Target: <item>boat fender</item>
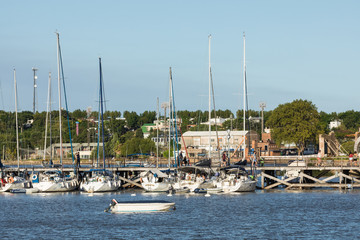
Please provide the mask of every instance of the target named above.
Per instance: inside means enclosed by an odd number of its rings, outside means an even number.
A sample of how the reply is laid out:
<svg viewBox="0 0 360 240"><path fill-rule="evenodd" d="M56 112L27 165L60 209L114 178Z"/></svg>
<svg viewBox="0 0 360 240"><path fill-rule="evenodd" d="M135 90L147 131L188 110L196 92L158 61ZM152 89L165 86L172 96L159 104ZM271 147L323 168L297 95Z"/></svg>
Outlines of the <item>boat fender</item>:
<svg viewBox="0 0 360 240"><path fill-rule="evenodd" d="M15 182L14 181L14 178L12 177L10 177L8 182L11 183Z"/></svg>
<svg viewBox="0 0 360 240"><path fill-rule="evenodd" d="M142 184L143 180L142 177L140 177L140 181Z"/></svg>
<svg viewBox="0 0 360 240"><path fill-rule="evenodd" d="M37 175L33 175L32 178L33 181L37 180L38 176L37 178Z"/></svg>

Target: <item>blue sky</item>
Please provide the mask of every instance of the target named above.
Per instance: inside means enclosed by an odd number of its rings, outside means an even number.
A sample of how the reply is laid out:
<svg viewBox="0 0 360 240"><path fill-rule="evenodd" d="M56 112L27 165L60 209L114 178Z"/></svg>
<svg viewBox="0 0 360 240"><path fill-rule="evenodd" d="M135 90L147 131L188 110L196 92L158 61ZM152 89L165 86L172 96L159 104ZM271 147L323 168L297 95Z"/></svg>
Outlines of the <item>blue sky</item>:
<svg viewBox="0 0 360 240"><path fill-rule="evenodd" d="M180 110L208 110L208 34L212 35L211 57L217 109L229 109L233 111L242 107L242 64L243 46L242 33L246 33L246 56L249 102L250 109L259 109L259 102L266 102L268 111L281 104L301 98L312 101L319 110L327 112L340 112L353 109L359 111L359 94L360 18L358 1L212 1L106 1L77 1L20 0L16 1L3 1L0 11L0 72L1 94L0 108L10 112L14 110L13 68L16 67L20 110L32 110L33 94L33 77L32 67L38 67L38 111L46 110L48 71L53 73L53 109L57 109L56 29L60 34L69 110L84 109L90 106L97 110L97 97L99 76L98 57L102 57L103 71L108 109L121 111L128 110L136 111L155 110L157 97L163 102L168 100L168 71L172 66L176 107Z"/></svg>

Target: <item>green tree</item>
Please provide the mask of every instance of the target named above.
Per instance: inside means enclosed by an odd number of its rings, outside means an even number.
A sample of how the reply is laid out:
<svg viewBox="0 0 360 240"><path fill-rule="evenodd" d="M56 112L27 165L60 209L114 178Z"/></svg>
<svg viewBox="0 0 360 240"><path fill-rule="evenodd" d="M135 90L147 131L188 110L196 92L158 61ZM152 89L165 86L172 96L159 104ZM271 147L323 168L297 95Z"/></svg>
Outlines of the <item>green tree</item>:
<svg viewBox="0 0 360 240"><path fill-rule="evenodd" d="M267 122L267 124L271 129L272 136L275 141L279 145L283 143L295 143L299 151L299 155L304 150L306 142L316 141L317 136L319 127L319 114L315 106L312 102L305 100L295 100L292 102L279 105L272 113Z"/></svg>
<svg viewBox="0 0 360 240"><path fill-rule="evenodd" d="M134 130L140 127L138 120L139 120L139 117L136 112L132 112L126 111L124 113L125 120L126 118L127 125L129 129Z"/></svg>

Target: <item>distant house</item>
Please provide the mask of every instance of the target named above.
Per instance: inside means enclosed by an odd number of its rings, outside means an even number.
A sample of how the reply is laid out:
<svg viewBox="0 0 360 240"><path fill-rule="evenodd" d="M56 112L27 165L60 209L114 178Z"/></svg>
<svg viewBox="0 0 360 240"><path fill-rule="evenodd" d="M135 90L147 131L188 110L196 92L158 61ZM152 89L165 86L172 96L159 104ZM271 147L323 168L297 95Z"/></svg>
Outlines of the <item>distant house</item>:
<svg viewBox="0 0 360 240"><path fill-rule="evenodd" d="M331 121L329 124L329 129L331 130L335 128L337 128L341 126L342 122L341 120L333 120L335 121Z"/></svg>
<svg viewBox="0 0 360 240"><path fill-rule="evenodd" d="M221 126L226 120L226 119L219 117L215 118L211 118L210 121L210 125L216 125ZM203 125L208 125L209 123L209 121L201 123Z"/></svg>
<svg viewBox="0 0 360 240"><path fill-rule="evenodd" d="M81 160L82 159L90 159L91 154L92 150L97 148L97 143L72 143L74 155L77 152L79 152ZM64 143L62 144L63 156L65 156L71 153L71 147L70 143ZM57 157L60 156L60 144L58 143L56 144L52 144L52 151L53 155ZM50 148L49 146L46 150L47 154L50 154ZM100 142L99 145L101 147L104 145Z"/></svg>
<svg viewBox="0 0 360 240"><path fill-rule="evenodd" d="M145 124L142 126L141 127L143 134L144 138L148 138L150 135L150 131L152 130L156 130L156 124L150 123L146 123L148 124Z"/></svg>
<svg viewBox="0 0 360 240"><path fill-rule="evenodd" d="M250 149L244 147L248 146L254 141L258 141L259 139L258 134L254 131L220 131L216 134L214 131L210 133L206 131L188 131L183 134L184 141L190 156L191 157L196 157L196 155L203 154L209 151L218 151L229 150L232 152L238 151L239 153L245 149L245 154L248 155L248 150ZM186 147L182 145L183 151Z"/></svg>

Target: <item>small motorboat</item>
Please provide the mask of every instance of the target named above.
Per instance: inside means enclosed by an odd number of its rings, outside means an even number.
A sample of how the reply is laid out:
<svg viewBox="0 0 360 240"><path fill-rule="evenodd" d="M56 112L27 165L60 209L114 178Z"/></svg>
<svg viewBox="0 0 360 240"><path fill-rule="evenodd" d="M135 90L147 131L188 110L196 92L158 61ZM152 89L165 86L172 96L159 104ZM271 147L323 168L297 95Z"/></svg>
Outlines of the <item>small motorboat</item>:
<svg viewBox="0 0 360 240"><path fill-rule="evenodd" d="M166 211L170 209L175 209L175 203L161 200L153 200L131 201L123 201L119 202L114 199L112 199L112 201L108 208L107 208L103 211L107 212L118 213L142 213L151 212Z"/></svg>
<svg viewBox="0 0 360 240"><path fill-rule="evenodd" d="M39 190L35 188L21 188L17 189L11 189L10 192L13 193L26 193L28 194L35 193L39 192Z"/></svg>

